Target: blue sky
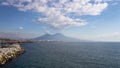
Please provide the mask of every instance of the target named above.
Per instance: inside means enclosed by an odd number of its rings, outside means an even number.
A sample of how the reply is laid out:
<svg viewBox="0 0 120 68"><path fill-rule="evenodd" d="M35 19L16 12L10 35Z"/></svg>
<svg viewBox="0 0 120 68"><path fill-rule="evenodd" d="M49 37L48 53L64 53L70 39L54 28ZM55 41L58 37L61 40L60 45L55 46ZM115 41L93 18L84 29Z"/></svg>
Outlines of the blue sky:
<svg viewBox="0 0 120 68"><path fill-rule="evenodd" d="M50 34L56 33L58 32L63 34L69 36L81 39L93 40L100 41L120 41L120 17L120 2L116 0L117 1L113 0L89 0L60 0L62 1L56 0L21 0L23 1L19 0L18 1L14 0L10 1L11 0L1 0L0 3L0 37L4 37L13 35L24 38L31 38L36 37L42 35L46 33L52 33Z"/></svg>

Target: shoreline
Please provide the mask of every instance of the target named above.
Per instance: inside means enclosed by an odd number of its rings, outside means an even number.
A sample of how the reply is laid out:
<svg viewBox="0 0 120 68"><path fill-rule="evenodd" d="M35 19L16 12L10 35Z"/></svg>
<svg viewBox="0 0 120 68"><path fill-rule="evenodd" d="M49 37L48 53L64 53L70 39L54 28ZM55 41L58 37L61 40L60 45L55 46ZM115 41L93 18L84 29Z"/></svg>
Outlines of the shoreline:
<svg viewBox="0 0 120 68"><path fill-rule="evenodd" d="M2 65L11 60L15 58L19 55L23 53L24 53L24 48L19 44L18 43L14 44L5 46L2 46L0 49L0 65Z"/></svg>

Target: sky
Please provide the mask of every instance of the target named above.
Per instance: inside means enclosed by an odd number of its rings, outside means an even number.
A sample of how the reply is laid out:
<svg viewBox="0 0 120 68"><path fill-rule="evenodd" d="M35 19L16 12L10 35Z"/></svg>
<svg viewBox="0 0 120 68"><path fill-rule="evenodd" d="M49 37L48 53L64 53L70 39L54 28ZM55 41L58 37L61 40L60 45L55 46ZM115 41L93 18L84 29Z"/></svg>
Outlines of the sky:
<svg viewBox="0 0 120 68"><path fill-rule="evenodd" d="M120 41L120 12L120 1L118 0L0 0L0 37L4 37L21 38L32 38L40 36L46 33L54 34L56 33L60 33L65 35L68 36L80 39L88 40L103 41Z"/></svg>

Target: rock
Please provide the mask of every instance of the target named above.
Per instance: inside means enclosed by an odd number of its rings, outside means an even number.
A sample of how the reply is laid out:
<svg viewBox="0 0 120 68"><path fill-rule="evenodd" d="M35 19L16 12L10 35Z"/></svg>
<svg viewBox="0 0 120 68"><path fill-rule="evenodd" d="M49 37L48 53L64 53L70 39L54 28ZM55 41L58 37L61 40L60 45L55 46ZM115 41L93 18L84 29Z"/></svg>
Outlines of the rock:
<svg viewBox="0 0 120 68"><path fill-rule="evenodd" d="M10 46L0 48L0 65L2 65L6 63L8 61L15 58L19 55L23 53L24 51L24 49L19 45L21 44L14 44L12 45L8 45Z"/></svg>

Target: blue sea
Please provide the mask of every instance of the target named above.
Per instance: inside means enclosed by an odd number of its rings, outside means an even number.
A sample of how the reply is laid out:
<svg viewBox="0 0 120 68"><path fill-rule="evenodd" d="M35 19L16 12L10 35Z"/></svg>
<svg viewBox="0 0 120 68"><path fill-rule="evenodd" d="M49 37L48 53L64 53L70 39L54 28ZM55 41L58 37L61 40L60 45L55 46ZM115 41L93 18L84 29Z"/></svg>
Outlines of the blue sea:
<svg viewBox="0 0 120 68"><path fill-rule="evenodd" d="M104 42L91 42L86 43L80 42L42 42L38 43L25 43L21 46L23 46L25 50L25 53L16 58L2 66L0 66L0 68L120 68L120 43Z"/></svg>

